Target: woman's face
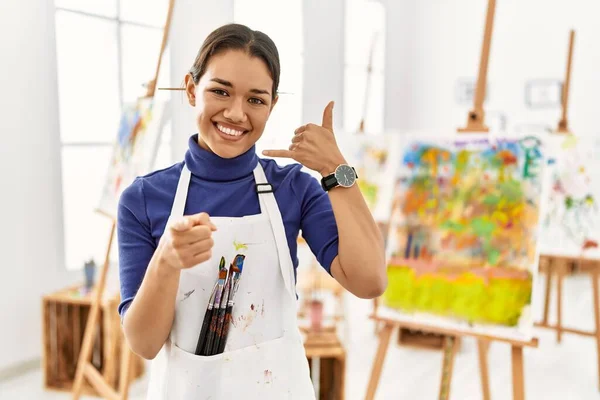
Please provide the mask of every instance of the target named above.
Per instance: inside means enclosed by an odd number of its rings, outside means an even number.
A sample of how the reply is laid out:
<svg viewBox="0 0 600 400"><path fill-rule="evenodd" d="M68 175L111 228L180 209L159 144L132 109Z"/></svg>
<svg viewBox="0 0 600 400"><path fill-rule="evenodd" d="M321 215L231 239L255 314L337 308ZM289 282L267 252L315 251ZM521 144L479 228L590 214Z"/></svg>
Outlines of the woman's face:
<svg viewBox="0 0 600 400"><path fill-rule="evenodd" d="M186 75L186 90L190 104L194 107L195 119L199 134L199 145L223 158L234 158L248 151L262 135L270 113L278 98L272 99L272 89L273 81L266 65L260 58L250 56L244 50L228 50L210 57L205 72L196 86L190 74Z"/></svg>

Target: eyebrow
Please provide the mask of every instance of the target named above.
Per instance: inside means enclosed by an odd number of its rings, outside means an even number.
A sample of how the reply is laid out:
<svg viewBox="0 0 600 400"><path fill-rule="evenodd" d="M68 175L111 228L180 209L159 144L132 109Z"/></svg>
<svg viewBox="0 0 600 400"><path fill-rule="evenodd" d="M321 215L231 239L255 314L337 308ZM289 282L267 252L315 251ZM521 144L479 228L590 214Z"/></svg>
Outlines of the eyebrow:
<svg viewBox="0 0 600 400"><path fill-rule="evenodd" d="M227 87L233 88L233 84L230 82L223 79L217 78L212 78L211 81L215 82ZM270 95L270 92L266 90L258 89L254 88L249 90L251 92L257 94L263 94Z"/></svg>

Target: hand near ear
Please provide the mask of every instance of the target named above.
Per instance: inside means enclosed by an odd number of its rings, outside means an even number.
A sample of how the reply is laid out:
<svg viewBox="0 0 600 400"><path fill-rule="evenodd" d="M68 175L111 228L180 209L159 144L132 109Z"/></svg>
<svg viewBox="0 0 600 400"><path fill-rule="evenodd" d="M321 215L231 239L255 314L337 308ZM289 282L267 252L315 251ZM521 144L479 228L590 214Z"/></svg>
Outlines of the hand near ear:
<svg viewBox="0 0 600 400"><path fill-rule="evenodd" d="M302 164L309 169L319 172L323 177L334 172L337 166L346 162L337 145L333 130L333 110L334 102L332 101L326 107L323 113L322 125L318 125L310 123L302 126L294 131L294 136L288 150L267 150L263 151L263 155L274 157L290 158Z"/></svg>

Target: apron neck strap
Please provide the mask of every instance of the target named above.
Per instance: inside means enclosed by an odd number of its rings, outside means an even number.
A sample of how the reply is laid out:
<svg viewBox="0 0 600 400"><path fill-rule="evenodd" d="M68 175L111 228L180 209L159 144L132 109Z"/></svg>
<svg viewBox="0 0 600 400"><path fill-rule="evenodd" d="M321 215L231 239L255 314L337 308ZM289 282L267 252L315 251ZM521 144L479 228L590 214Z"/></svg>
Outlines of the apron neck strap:
<svg viewBox="0 0 600 400"><path fill-rule="evenodd" d="M255 180L256 187L256 191L258 195L260 208L262 214L268 213L267 209L267 205L265 201L266 196L273 193L273 189L270 183L268 183L267 179L261 164L259 161L253 172Z"/></svg>
<svg viewBox="0 0 600 400"><path fill-rule="evenodd" d="M170 216L170 220L174 218L179 218L183 216L187 198L190 179L191 179L191 172L184 163L180 176L174 200L172 207Z"/></svg>
<svg viewBox="0 0 600 400"><path fill-rule="evenodd" d="M273 231L279 258L281 270L285 285L294 302L296 301L295 282L294 269L289 250L286 233L281 214L274 195L272 186L267 181L264 171L260 162L254 170L257 191L262 214L267 213Z"/></svg>

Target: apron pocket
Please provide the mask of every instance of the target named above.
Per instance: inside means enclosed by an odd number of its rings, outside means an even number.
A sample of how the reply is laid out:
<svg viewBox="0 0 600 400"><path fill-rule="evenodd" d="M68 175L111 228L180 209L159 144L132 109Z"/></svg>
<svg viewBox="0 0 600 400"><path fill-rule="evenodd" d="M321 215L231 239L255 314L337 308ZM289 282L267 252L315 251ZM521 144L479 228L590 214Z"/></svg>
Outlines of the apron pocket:
<svg viewBox="0 0 600 400"><path fill-rule="evenodd" d="M307 385L299 371L304 371L308 364L302 345L287 335L277 339L212 356L199 356L185 351L173 344L171 350L168 372L167 387L168 398L185 400L200 399L232 399L236 398L270 400L298 399L303 400L313 398L312 385Z"/></svg>

